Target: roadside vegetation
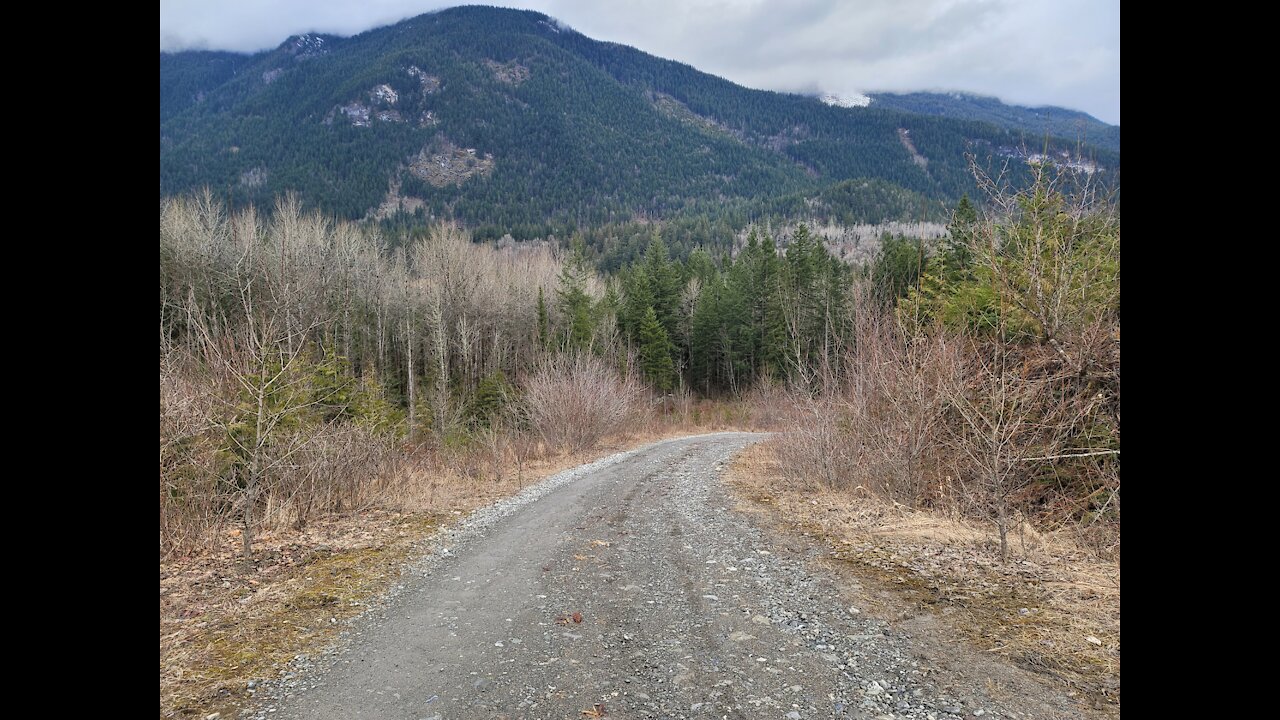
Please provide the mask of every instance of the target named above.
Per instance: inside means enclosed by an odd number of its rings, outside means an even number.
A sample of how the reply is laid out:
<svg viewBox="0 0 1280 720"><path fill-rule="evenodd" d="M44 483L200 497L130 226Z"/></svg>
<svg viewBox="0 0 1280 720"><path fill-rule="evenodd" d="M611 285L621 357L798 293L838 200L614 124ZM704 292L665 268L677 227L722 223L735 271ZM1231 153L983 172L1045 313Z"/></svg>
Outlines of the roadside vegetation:
<svg viewBox="0 0 1280 720"><path fill-rule="evenodd" d="M454 224L391 238L374 226L333 221L283 197L269 213L228 209L208 193L162 200L160 208L160 446L161 716L179 718L232 710L292 657L321 648L346 618L370 606L435 527L599 452L665 436L718 429L777 429L780 434L745 457L756 470L740 483L747 495L832 543L834 557L878 570L894 584L968 613L997 651L1066 679L1107 703L1118 697L1120 512L1119 214L1112 205L1048 166L1035 166L1032 184L1013 187L979 173L986 198L961 203L939 241L884 237L874 262L850 267L802 224L779 235L750 234L730 252L691 251L683 261L671 258L659 226L630 263L604 276L580 236L564 244L477 243ZM1007 624L986 621L1008 611Z"/></svg>
<svg viewBox="0 0 1280 720"><path fill-rule="evenodd" d="M746 505L826 545L832 565L893 598L886 613L904 620L925 613L941 617L960 636L1065 685L1108 714L1120 712L1120 234L1118 210L1067 175L1039 166L1032 185L1013 189L981 174L988 196L982 208L962 201L942 244L888 241L854 294L853 330L832 365L822 369L805 390L793 385L782 425L791 430L745 452L730 475Z"/></svg>

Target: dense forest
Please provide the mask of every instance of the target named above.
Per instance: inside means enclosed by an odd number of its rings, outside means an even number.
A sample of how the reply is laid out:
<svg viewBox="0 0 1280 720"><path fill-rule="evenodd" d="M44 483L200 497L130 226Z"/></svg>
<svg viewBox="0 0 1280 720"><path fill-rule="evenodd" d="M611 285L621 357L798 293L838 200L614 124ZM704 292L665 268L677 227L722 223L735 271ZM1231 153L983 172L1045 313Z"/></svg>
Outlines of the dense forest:
<svg viewBox="0 0 1280 720"><path fill-rule="evenodd" d="M997 165L1035 153L1084 157L1110 179L1119 171L1119 151L1079 145L1074 135L1061 140L999 124L891 109L830 107L811 97L752 90L624 46L592 40L534 12L468 7L424 15L348 38L314 35L293 37L276 49L249 56L217 52L161 53L160 196L210 189L232 207L268 207L281 192L295 191L305 204L347 219L388 218L397 228L421 227L446 218L463 223L477 239L566 237L579 230L658 219L743 226L746 219L829 217L845 222L938 219L963 195L976 193L969 161ZM1009 162L1009 171L1026 180L1025 162Z"/></svg>
<svg viewBox="0 0 1280 720"><path fill-rule="evenodd" d="M874 105L903 111L991 123L1025 132L1034 137L1057 137L1116 152L1120 152L1120 127L1107 124L1085 113L1056 107L1027 107L1005 104L995 98L967 93L920 93L876 93L870 96Z"/></svg>

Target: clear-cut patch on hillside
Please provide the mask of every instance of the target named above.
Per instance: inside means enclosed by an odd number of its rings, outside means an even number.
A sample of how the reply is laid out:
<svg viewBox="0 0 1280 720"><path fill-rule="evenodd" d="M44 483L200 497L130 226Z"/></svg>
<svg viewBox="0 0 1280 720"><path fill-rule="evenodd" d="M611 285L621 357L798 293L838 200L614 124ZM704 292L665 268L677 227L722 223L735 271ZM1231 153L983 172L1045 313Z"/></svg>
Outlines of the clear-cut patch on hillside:
<svg viewBox="0 0 1280 720"><path fill-rule="evenodd" d="M339 115L346 119L349 123L357 127L367 127L371 125L369 107L358 102L353 102L345 105L337 106L327 114L323 122L327 125L332 124Z"/></svg>
<svg viewBox="0 0 1280 720"><path fill-rule="evenodd" d="M447 141L433 149L425 147L410 162L409 171L415 176L437 187L444 187L450 185L459 185L478 175L487 175L494 167L493 155L486 153L482 155L474 148L460 148Z"/></svg>
<svg viewBox="0 0 1280 720"><path fill-rule="evenodd" d="M375 103L383 103L387 105L394 105L398 102L399 97L395 90L386 84L381 84L374 87L370 92L370 98Z"/></svg>
<svg viewBox="0 0 1280 720"><path fill-rule="evenodd" d="M405 121L403 115L393 107L399 102L399 94L389 85L384 83L375 86L366 93L368 100L367 104L358 100L342 105L336 106L326 114L323 123L330 126L336 119L344 118L355 127L370 127L374 121L401 123Z"/></svg>
<svg viewBox="0 0 1280 720"><path fill-rule="evenodd" d="M690 125L712 132L731 136L742 141L741 133L733 130L713 118L700 115L694 112L678 99L665 93L651 91L647 94L650 101L657 110L664 115Z"/></svg>
<svg viewBox="0 0 1280 720"><path fill-rule="evenodd" d="M376 208L370 210L365 219L370 220L385 220L400 212L411 214L422 208L426 207L425 201L420 198L401 195L401 178L393 176L390 182L388 191L381 204Z"/></svg>
<svg viewBox="0 0 1280 720"><path fill-rule="evenodd" d="M441 82L439 77L430 74L415 65L411 65L405 70L408 74L418 80L422 88L424 94L431 94L439 91L441 86Z"/></svg>
<svg viewBox="0 0 1280 720"><path fill-rule="evenodd" d="M513 60L506 63L500 63L494 60L486 59L483 64L493 73L495 80L509 85L518 86L530 78L531 74L529 68Z"/></svg>
<svg viewBox="0 0 1280 720"><path fill-rule="evenodd" d="M903 146L910 154L913 162L923 170L927 170L928 160L924 156L919 153L910 136L910 130L903 128L897 130L899 139Z"/></svg>

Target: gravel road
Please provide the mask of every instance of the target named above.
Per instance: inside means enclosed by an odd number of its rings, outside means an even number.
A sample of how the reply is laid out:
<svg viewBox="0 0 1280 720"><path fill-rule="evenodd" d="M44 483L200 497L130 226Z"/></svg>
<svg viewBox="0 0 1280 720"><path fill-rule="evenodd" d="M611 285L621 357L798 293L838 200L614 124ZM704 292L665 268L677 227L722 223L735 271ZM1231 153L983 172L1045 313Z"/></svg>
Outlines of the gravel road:
<svg viewBox="0 0 1280 720"><path fill-rule="evenodd" d="M804 563L811 550L791 548L731 509L732 501L717 479L730 456L762 435L722 433L665 441L570 470L475 514L440 538L438 551L419 563L381 608L357 621L341 647L324 658L299 663L291 679L275 685L251 715L274 718L413 720L516 718L567 720L590 718L851 718L1078 717L1070 701L1046 690L1030 697L965 673L963 657L939 664L916 651L918 640L856 610L857 590Z"/></svg>

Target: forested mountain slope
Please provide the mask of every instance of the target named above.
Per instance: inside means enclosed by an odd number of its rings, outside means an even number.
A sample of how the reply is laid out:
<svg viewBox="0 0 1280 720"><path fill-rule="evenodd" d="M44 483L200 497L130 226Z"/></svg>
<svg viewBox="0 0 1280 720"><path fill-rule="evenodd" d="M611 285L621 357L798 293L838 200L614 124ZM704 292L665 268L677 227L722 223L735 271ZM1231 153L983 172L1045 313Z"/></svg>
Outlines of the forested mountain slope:
<svg viewBox="0 0 1280 720"><path fill-rule="evenodd" d="M930 93L921 92L908 94L878 93L870 96L872 106L951 118L988 122L1017 131L1022 131L1033 137L1049 136L1072 140L1118 152L1120 151L1120 127L1108 124L1083 112L1057 107L1028 107L1005 104L996 98L967 93Z"/></svg>
<svg viewBox="0 0 1280 720"><path fill-rule="evenodd" d="M402 209L421 218L455 217L483 238L509 233L520 239L624 220L719 214L794 216L813 210L851 222L942 217L945 207L974 189L966 154L988 163L1044 151L1045 137L984 122L878 108L836 108L811 97L753 90L623 45L595 41L535 12L463 6L414 18L348 38L320 35L294 36L275 49L249 56L222 52L160 53L160 184L162 197L206 186L233 203L267 205L281 192L296 191L306 203L345 218L387 217ZM1107 178L1119 168L1118 152L1079 145L1073 140L1053 141L1051 151L1086 156Z"/></svg>

